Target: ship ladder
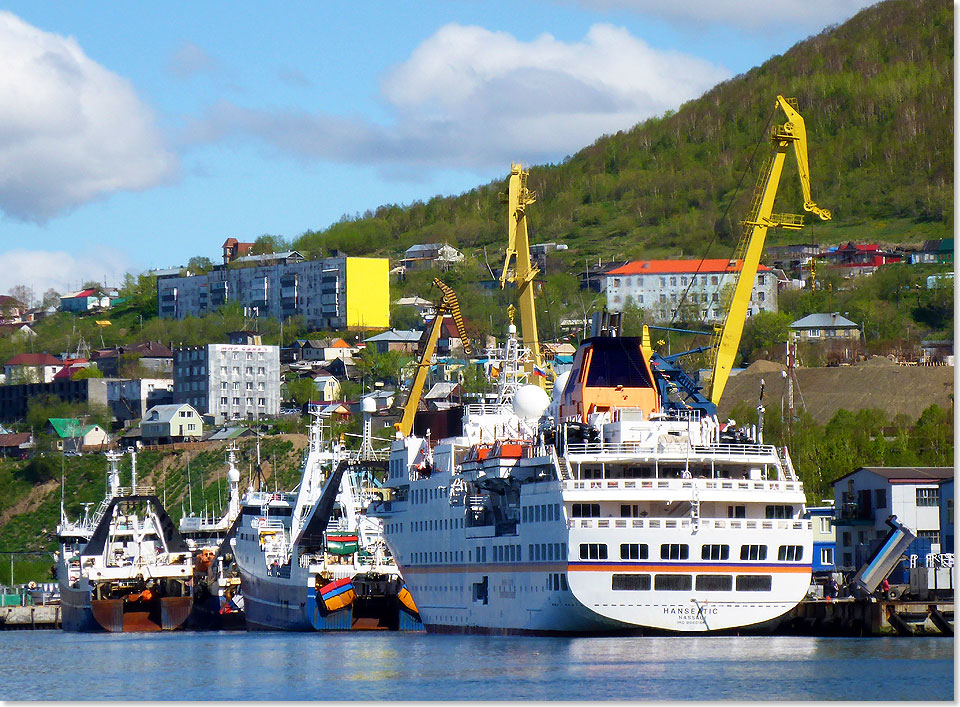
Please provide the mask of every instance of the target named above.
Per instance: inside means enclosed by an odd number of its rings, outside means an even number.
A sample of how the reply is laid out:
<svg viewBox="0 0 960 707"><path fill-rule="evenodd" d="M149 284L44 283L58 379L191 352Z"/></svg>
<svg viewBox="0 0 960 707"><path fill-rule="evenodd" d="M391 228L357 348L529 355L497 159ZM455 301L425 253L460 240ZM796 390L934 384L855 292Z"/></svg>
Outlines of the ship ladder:
<svg viewBox="0 0 960 707"><path fill-rule="evenodd" d="M784 468L786 473L787 480L796 482L797 478L787 446L782 447L783 453Z"/></svg>
<svg viewBox="0 0 960 707"><path fill-rule="evenodd" d="M695 480L692 486L691 519L692 528L694 533L698 532L700 523L700 507L699 490L697 482Z"/></svg>
<svg viewBox="0 0 960 707"><path fill-rule="evenodd" d="M560 457L557 453L555 446L551 445L550 448L553 459L561 480L572 480L572 475L567 461L564 457Z"/></svg>

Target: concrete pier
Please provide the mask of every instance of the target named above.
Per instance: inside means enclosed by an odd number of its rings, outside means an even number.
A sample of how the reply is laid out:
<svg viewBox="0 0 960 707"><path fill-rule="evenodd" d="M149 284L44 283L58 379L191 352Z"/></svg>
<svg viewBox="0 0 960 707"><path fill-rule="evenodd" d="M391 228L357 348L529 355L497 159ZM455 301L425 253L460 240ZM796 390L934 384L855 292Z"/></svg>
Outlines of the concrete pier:
<svg viewBox="0 0 960 707"><path fill-rule="evenodd" d="M782 635L849 636L882 636L887 635L910 636L953 636L954 608L952 601L901 601L861 600L848 598L829 601L818 600L804 601L783 617L775 633Z"/></svg>
<svg viewBox="0 0 960 707"><path fill-rule="evenodd" d="M22 606L0 607L0 629L4 630L27 629L56 629L61 628L61 620L60 605L41 605L39 606Z"/></svg>

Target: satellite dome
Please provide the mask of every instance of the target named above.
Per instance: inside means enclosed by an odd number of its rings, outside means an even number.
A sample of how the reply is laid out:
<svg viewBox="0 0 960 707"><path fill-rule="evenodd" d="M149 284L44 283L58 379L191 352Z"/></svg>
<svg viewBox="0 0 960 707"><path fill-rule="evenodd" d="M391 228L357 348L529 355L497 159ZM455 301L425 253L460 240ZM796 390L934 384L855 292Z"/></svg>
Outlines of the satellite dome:
<svg viewBox="0 0 960 707"><path fill-rule="evenodd" d="M548 395L543 389L535 385L524 385L517 392L514 397L513 404L514 411L519 417L529 420L534 420L540 418L550 402Z"/></svg>
<svg viewBox="0 0 960 707"><path fill-rule="evenodd" d="M570 375L570 371L566 371L558 375L554 383L552 394L552 400L558 400L562 394Z"/></svg>
<svg viewBox="0 0 960 707"><path fill-rule="evenodd" d="M240 479L240 472L236 467L231 465L227 473L227 478L229 483L238 483Z"/></svg>
<svg viewBox="0 0 960 707"><path fill-rule="evenodd" d="M375 400L371 397L367 397L362 399L361 404L361 411L364 413L372 413L376 412L376 404Z"/></svg>

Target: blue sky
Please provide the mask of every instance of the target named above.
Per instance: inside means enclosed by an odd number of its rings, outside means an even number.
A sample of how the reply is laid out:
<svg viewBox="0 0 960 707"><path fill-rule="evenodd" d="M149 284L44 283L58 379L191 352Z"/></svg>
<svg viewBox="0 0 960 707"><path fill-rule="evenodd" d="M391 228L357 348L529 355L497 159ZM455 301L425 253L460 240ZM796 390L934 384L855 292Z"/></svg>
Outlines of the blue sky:
<svg viewBox="0 0 960 707"><path fill-rule="evenodd" d="M524 2L435 2L133 3L31 0L0 5L0 191L0 293L17 284L65 292L92 278L118 284L124 273L182 264L195 254L217 259L225 237L252 240L265 232L291 237L378 206L458 193L507 175L511 161L533 164L559 161L600 137L676 107L727 78L740 74L831 24L843 22L868 3L861 0L811 0L801 5L780 0L723 0L671 3L660 0L528 0Z"/></svg>

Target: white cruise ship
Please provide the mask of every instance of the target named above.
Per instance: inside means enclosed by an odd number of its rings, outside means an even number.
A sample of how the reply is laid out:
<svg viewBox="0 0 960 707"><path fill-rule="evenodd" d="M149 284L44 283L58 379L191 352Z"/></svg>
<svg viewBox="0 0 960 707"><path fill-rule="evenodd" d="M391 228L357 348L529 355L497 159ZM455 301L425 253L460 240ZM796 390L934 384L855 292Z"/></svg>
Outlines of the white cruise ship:
<svg viewBox="0 0 960 707"><path fill-rule="evenodd" d="M501 357L500 396L496 404L465 406L461 431L441 440L411 436L393 442L384 499L373 503L367 513L383 519L387 541L429 632L585 634L731 631L773 620L793 608L807 593L811 576L812 526L803 516L805 497L786 450L758 442L755 430L738 430L699 409L665 404L666 383L635 338L597 337L586 340L577 352L570 376L558 378L552 403L539 387L520 384L523 354L512 326Z"/></svg>

